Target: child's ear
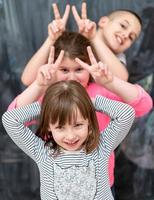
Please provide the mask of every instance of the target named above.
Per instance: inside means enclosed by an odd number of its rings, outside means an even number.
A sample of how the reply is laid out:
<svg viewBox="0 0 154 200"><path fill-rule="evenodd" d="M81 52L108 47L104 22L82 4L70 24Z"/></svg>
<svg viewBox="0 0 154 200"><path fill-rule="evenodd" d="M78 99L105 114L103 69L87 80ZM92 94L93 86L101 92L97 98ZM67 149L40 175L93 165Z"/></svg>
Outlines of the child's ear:
<svg viewBox="0 0 154 200"><path fill-rule="evenodd" d="M104 16L100 18L98 22L98 26L101 28L105 28L103 27L109 22L109 18L106 16Z"/></svg>

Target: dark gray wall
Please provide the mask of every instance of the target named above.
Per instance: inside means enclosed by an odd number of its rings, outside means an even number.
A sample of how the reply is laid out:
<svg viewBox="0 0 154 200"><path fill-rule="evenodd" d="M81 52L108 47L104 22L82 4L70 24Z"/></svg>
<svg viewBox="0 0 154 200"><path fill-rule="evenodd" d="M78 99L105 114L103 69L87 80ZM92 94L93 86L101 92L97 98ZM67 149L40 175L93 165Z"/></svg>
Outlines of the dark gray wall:
<svg viewBox="0 0 154 200"><path fill-rule="evenodd" d="M47 35L47 25L53 18L51 4L55 1L59 6L62 13L68 1L71 5L75 4L80 11L82 0L65 0L61 1L43 0L0 0L0 97L0 116L7 108L7 107L14 97L21 92L24 88L21 83L20 78L23 68L34 52L38 49L45 39ZM154 200L154 129L154 116L153 111L142 119L137 120L128 137L117 150L116 155L116 183L115 181L116 195L118 200ZM127 53L128 69L130 73L130 82L138 82L153 96L153 89L154 56L154 42L153 38L154 34L154 0L87 0L89 18L97 22L100 16L104 15L113 10L121 8L130 9L140 14L143 20L143 31L140 38ZM1 136L0 149L0 200L30 200L39 199L39 186L38 171L32 160L25 155L10 139L5 132L0 121L0 132ZM76 31L76 25L71 15L68 24L68 29Z"/></svg>

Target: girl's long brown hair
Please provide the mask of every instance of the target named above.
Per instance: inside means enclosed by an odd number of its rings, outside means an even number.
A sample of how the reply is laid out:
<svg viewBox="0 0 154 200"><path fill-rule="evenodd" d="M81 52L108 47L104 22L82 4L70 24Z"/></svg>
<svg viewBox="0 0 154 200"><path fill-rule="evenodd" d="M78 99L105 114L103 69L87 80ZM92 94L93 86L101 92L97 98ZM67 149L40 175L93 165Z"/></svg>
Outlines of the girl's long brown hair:
<svg viewBox="0 0 154 200"><path fill-rule="evenodd" d="M94 54L96 59L98 60L98 58L96 54L95 50L89 40L85 37L79 33L75 32L74 32L67 31L63 32L61 36L57 39L54 45L55 49L55 60L57 59L59 55L61 50L64 50L65 53L64 56L69 58L72 59L78 58L87 63L87 64L91 64L90 61L89 56L87 51L87 47L90 46L91 46L93 54ZM93 82L94 81L90 74L90 77L89 82Z"/></svg>
<svg viewBox="0 0 154 200"><path fill-rule="evenodd" d="M48 130L49 126L49 124L54 124L58 122L61 127L67 123L71 123L70 124L76 120L76 109L78 109L83 117L84 119L88 119L89 127L89 132L87 140L85 142L85 150L88 154L89 153L95 149L97 147L99 139L99 130L95 110L90 98L85 89L81 84L75 81L71 80L72 81L61 81L54 84L49 87L46 92L43 100L40 118L39 125L38 129L36 134L44 140L45 138L47 144L53 149L56 151L58 148L57 144L55 142L52 137L52 133Z"/></svg>

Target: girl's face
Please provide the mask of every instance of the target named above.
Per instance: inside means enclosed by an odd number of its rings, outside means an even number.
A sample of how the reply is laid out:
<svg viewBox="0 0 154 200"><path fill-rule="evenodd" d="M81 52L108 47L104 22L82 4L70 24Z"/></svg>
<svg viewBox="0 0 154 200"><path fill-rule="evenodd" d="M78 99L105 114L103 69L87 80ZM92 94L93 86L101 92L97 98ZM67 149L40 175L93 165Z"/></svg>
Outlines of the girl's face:
<svg viewBox="0 0 154 200"><path fill-rule="evenodd" d="M79 150L83 147L83 143L84 143L88 136L88 119L84 119L78 109L77 111L76 122L71 124L67 123L63 126L59 126L59 124L58 123L49 125L49 131L51 131L54 140L57 144L59 146L66 150L71 151L75 151Z"/></svg>
<svg viewBox="0 0 154 200"><path fill-rule="evenodd" d="M67 57L64 57L56 73L56 75L57 81L66 80L74 80L80 83L83 87L87 87L89 80L90 77L89 72L79 65L78 63L71 59Z"/></svg>

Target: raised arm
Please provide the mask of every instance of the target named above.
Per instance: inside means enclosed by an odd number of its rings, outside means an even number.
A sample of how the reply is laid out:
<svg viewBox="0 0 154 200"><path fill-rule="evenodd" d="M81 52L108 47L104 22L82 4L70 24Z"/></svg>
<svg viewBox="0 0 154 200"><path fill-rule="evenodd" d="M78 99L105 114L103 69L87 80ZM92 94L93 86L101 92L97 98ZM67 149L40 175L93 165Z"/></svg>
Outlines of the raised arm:
<svg viewBox="0 0 154 200"><path fill-rule="evenodd" d="M91 64L90 66L86 63L77 58L76 57L76 62L89 72L95 81L97 83L116 95L116 96L120 97L121 101L122 101L129 104L133 106L137 112L136 111L136 116L141 116L148 112L152 107L152 100L150 96L146 92L143 88L137 85L132 84L122 80L119 78L113 75L106 65L105 65L101 62L97 62L92 52L90 47L87 48Z"/></svg>
<svg viewBox="0 0 154 200"><path fill-rule="evenodd" d="M107 63L106 64L112 73L116 76L122 80L127 81L129 76L127 69L124 63L120 61L120 60L108 47L98 35L98 32L95 37L91 39L91 43L92 43L94 47L98 57L103 63Z"/></svg>
<svg viewBox="0 0 154 200"><path fill-rule="evenodd" d="M62 33L66 29L66 25L68 18L70 10L70 6L68 4L66 7L63 17L60 16L60 13L56 4L53 4L53 10L55 19L48 25L48 37L40 48L34 55L27 64L22 74L21 79L24 85L28 86L29 85L36 79L37 72L40 67L41 66L47 63L48 58L51 46L53 46L56 40Z"/></svg>
<svg viewBox="0 0 154 200"><path fill-rule="evenodd" d="M51 47L51 49L48 60L48 63L40 67L37 74L36 80L21 93L17 98L16 103L16 107L20 107L34 102L35 101L36 101L43 95L46 90L52 83L56 82L55 73L59 66L62 60L64 55L64 51L61 51L58 57L54 63L54 47Z"/></svg>
<svg viewBox="0 0 154 200"><path fill-rule="evenodd" d="M72 9L73 15L78 26L78 28L79 32L90 40L96 51L99 60L106 64L112 73L116 76L123 80L127 81L128 79L128 72L124 64L119 59L109 48L103 41L99 32L99 30L96 30L96 26L95 22L91 21L87 16L87 12L86 3L84 2L82 3L81 14L81 18L75 6L72 6Z"/></svg>
<svg viewBox="0 0 154 200"><path fill-rule="evenodd" d="M36 80L29 86L28 86L26 90L25 90L19 95L14 99L8 107L8 110L11 110L17 108L33 103L34 101L38 101L41 103L43 95L46 90L48 86L56 81L55 77L55 73L60 64L64 54L64 53L62 50L55 62L53 62L54 58L54 47L51 47L50 54L49 53L48 63L45 65L41 66L38 72ZM36 124L36 121L34 120L26 123L25 124L26 126L30 126L31 125Z"/></svg>
<svg viewBox="0 0 154 200"><path fill-rule="evenodd" d="M44 149L44 142L39 138L28 128L23 125L27 122L38 118L40 114L40 107L39 103L35 103L32 105L28 105L28 106L17 109L14 109L10 111L5 112L2 117L2 122L5 129L8 134L17 146L20 148L29 156L34 160L37 162L38 157L39 158L41 159L42 152ZM38 150L39 148L39 152Z"/></svg>
<svg viewBox="0 0 154 200"><path fill-rule="evenodd" d="M109 124L103 133L101 134L100 139L100 151L104 150L103 151L102 153L108 157L109 157L112 151L114 151L117 146L118 146L128 133L131 127L135 117L135 113L133 108L127 104L126 104L116 101L100 96L97 96L95 102L95 107L97 111L101 112L105 112L111 119Z"/></svg>
<svg viewBox="0 0 154 200"><path fill-rule="evenodd" d="M106 64L107 63L103 64L102 62L97 62L97 61L90 47L87 48L87 49L91 63L91 65L89 65L86 63L77 58L76 61L77 62L84 68L89 71L89 72L92 76L94 78L95 82L104 87L115 94L123 99L123 101L127 102L131 102L132 101L138 97L138 90L135 85L132 84L122 80L114 75L110 70Z"/></svg>

